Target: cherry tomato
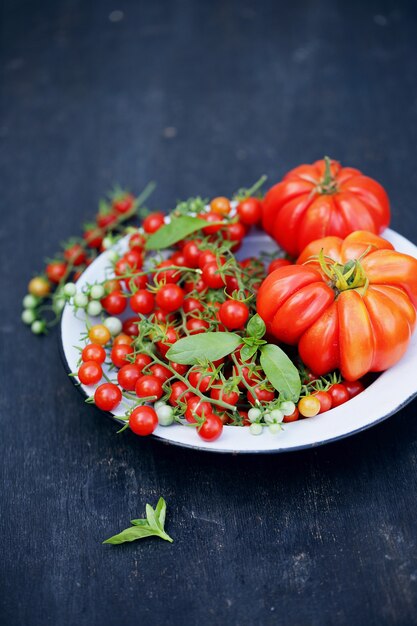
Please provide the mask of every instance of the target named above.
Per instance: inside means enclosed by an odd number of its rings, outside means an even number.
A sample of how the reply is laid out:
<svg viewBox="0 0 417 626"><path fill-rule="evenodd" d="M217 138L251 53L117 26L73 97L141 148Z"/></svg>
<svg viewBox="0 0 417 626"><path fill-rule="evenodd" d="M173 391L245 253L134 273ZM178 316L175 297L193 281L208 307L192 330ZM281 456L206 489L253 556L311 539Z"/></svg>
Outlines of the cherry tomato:
<svg viewBox="0 0 417 626"><path fill-rule="evenodd" d="M313 393L314 396L319 399L320 405L320 411L318 412L322 413L327 411L332 408L332 398L330 394L328 392L324 391L318 391Z"/></svg>
<svg viewBox="0 0 417 626"><path fill-rule="evenodd" d="M300 414L304 417L312 417L318 414L320 411L321 406L319 398L313 395L309 395L304 397L299 400L297 407Z"/></svg>
<svg viewBox="0 0 417 626"><path fill-rule="evenodd" d="M128 265L132 270L137 270L142 268L143 262L143 255L142 251L137 248L132 248L126 252L123 258Z"/></svg>
<svg viewBox="0 0 417 626"><path fill-rule="evenodd" d="M105 360L106 356L106 352L102 346L97 344L92 343L86 345L83 349L81 355L83 362L92 361L102 364Z"/></svg>
<svg viewBox="0 0 417 626"><path fill-rule="evenodd" d="M183 253L186 261L187 266L191 268L197 268L199 259L201 252L200 248L201 240L193 240L186 243L183 249Z"/></svg>
<svg viewBox="0 0 417 626"><path fill-rule="evenodd" d="M44 298L46 296L50 293L51 287L49 283L45 278L39 276L32 278L28 285L28 291L30 294L40 298Z"/></svg>
<svg viewBox="0 0 417 626"><path fill-rule="evenodd" d="M217 261L213 261L206 264L202 269L202 279L205 284L206 285L211 288L216 289L223 287L225 283L223 278L219 272L219 267Z"/></svg>
<svg viewBox="0 0 417 626"><path fill-rule="evenodd" d="M223 236L225 240L240 242L245 236L246 232L244 226L239 222L232 222L225 227L223 232Z"/></svg>
<svg viewBox="0 0 417 626"><path fill-rule="evenodd" d="M188 391L187 385L181 381L178 381L173 383L171 387L171 391L169 399L169 403L173 406L177 406L179 402L187 402L193 395L191 391Z"/></svg>
<svg viewBox="0 0 417 626"><path fill-rule="evenodd" d="M83 238L85 241L87 246L92 249L101 247L103 239L103 234L101 229L96 228L92 227L87 229L83 234Z"/></svg>
<svg viewBox="0 0 417 626"><path fill-rule="evenodd" d="M243 302L235 300L228 300L220 306L219 313L220 322L229 330L237 329L243 327L249 316L249 310L246 304Z"/></svg>
<svg viewBox="0 0 417 626"><path fill-rule="evenodd" d="M186 314L188 314L195 311L202 311L204 310L204 306L200 301L195 298L191 297L186 297L183 303L183 309Z"/></svg>
<svg viewBox="0 0 417 626"><path fill-rule="evenodd" d="M119 368L123 367L125 365L129 362L126 357L134 352L134 350L132 346L128 344L122 343L114 344L111 353L111 360L114 365Z"/></svg>
<svg viewBox="0 0 417 626"><path fill-rule="evenodd" d="M365 390L364 384L359 380L355 380L357 381L343 381L343 384L347 390L351 399L360 393Z"/></svg>
<svg viewBox="0 0 417 626"><path fill-rule="evenodd" d="M173 376L170 370L166 367L160 364L157 363L149 367L149 371L155 376L160 379L164 382Z"/></svg>
<svg viewBox="0 0 417 626"><path fill-rule="evenodd" d="M159 284L178 283L181 278L181 272L176 269L172 269L173 261L169 259L163 261L157 265L156 270L154 274L154 283ZM170 269L164 269L166 268L172 268Z"/></svg>
<svg viewBox="0 0 417 626"><path fill-rule="evenodd" d="M210 367L204 374L200 368L196 366L189 372L188 379L191 385L196 388L204 394L209 388L214 379L213 374Z"/></svg>
<svg viewBox="0 0 417 626"><path fill-rule="evenodd" d="M95 361L89 361L83 362L78 371L78 377L81 383L85 385L90 385L95 384L101 380L102 376L102 369L100 364Z"/></svg>
<svg viewBox="0 0 417 626"><path fill-rule="evenodd" d="M153 233L160 229L164 225L165 221L164 214L159 212L155 212L149 214L144 220L142 226L145 232L149 234Z"/></svg>
<svg viewBox="0 0 417 626"><path fill-rule="evenodd" d="M269 402L273 400L275 396L275 392L271 390L263 388L258 387L254 387L252 392L248 392L247 396L248 400L251 404L255 404L255 398L261 402Z"/></svg>
<svg viewBox="0 0 417 626"><path fill-rule="evenodd" d="M350 399L350 395L345 385L340 383L331 386L328 393L329 393L332 399L332 407L336 407L344 403Z"/></svg>
<svg viewBox="0 0 417 626"><path fill-rule="evenodd" d="M113 278L115 279L110 279L104 282L103 286L107 295L115 291L121 291L121 282L117 279Z"/></svg>
<svg viewBox="0 0 417 626"><path fill-rule="evenodd" d="M136 395L140 398L146 398L148 397L154 400L160 399L163 394L163 390L162 386L163 382L160 378L152 375L141 375L138 379L136 383L135 389Z"/></svg>
<svg viewBox="0 0 417 626"><path fill-rule="evenodd" d="M250 197L239 202L237 206L237 213L241 222L246 225L251 226L257 224L260 220L262 216L262 205L260 200L256 198Z"/></svg>
<svg viewBox="0 0 417 626"><path fill-rule="evenodd" d="M114 199L112 203L112 209L118 213L123 214L127 213L133 208L134 202L134 198L131 194L127 193Z"/></svg>
<svg viewBox="0 0 417 626"><path fill-rule="evenodd" d="M114 291L106 296L100 301L105 311L110 315L118 315L122 313L126 309L127 303L127 299L121 291Z"/></svg>
<svg viewBox="0 0 417 626"><path fill-rule="evenodd" d="M117 377L119 385L124 389L128 391L133 391L139 378L142 376L141 369L137 364L129 363L122 366L118 373Z"/></svg>
<svg viewBox="0 0 417 626"><path fill-rule="evenodd" d="M202 230L205 235L211 235L216 233L224 226L219 215L213 212L210 212L205 214L200 214L199 217L204 220L211 223L209 226L205 226Z"/></svg>
<svg viewBox="0 0 417 626"><path fill-rule="evenodd" d="M116 336L113 342L113 346L115 346L121 344L125 344L130 346L132 343L132 338L126 334L122 333L121 333L117 336Z"/></svg>
<svg viewBox="0 0 417 626"><path fill-rule="evenodd" d="M213 251L207 250L205 250L200 253L198 260L198 267L201 269L208 263L215 261L216 261L216 256Z"/></svg>
<svg viewBox="0 0 417 626"><path fill-rule="evenodd" d="M170 364L173 369L179 374L183 376L186 374L189 368L187 365L174 362L171 361Z"/></svg>
<svg viewBox="0 0 417 626"><path fill-rule="evenodd" d="M207 290L207 286L205 282L200 278L199 278L193 281L186 281L184 284L184 290L186 293L190 293L194 291L195 291L200 294L204 294Z"/></svg>
<svg viewBox="0 0 417 626"><path fill-rule="evenodd" d="M116 222L118 218L117 214L112 212L101 212L103 213L99 213L96 217L96 221L97 225L101 228L107 228L112 224Z"/></svg>
<svg viewBox="0 0 417 626"><path fill-rule="evenodd" d="M88 334L90 341L97 344L101 345L105 345L109 342L111 338L111 334L108 328L103 324L98 324L91 327Z"/></svg>
<svg viewBox="0 0 417 626"><path fill-rule="evenodd" d="M172 265L180 266L181 267L185 267L187 266L187 262L184 254L183 253L178 251L171 255L171 256L169 260L170 261Z"/></svg>
<svg viewBox="0 0 417 626"><path fill-rule="evenodd" d="M121 257L115 264L114 270L117 277L118 276L123 276L128 275L132 273L132 269L127 261L124 257Z"/></svg>
<svg viewBox="0 0 417 626"><path fill-rule="evenodd" d="M211 398L225 402L231 405L236 405L239 399L240 394L236 391L230 390L232 391L226 391L221 387L213 387L210 392Z"/></svg>
<svg viewBox="0 0 417 626"><path fill-rule="evenodd" d="M122 394L120 388L116 385L112 383L105 383L97 387L94 394L94 399L96 406L102 410L107 411L111 411L115 409L120 403L122 399Z"/></svg>
<svg viewBox="0 0 417 626"><path fill-rule="evenodd" d="M148 436L154 432L158 424L158 418L154 408L147 406L139 406L133 410L129 418L129 427L136 435L143 436Z"/></svg>
<svg viewBox="0 0 417 626"><path fill-rule="evenodd" d="M158 291L155 299L158 306L163 310L168 312L172 312L176 311L181 308L184 300L184 291L176 284L169 283L162 286Z"/></svg>
<svg viewBox="0 0 417 626"><path fill-rule="evenodd" d="M146 243L146 239L144 235L140 232L136 232L131 235L129 239L129 247L132 248L136 248L143 249Z"/></svg>
<svg viewBox="0 0 417 626"><path fill-rule="evenodd" d="M219 438L222 433L223 429L223 424L221 419L216 415L211 413L206 416L204 422L197 430L198 434L203 440L208 441L213 441Z"/></svg>
<svg viewBox="0 0 417 626"><path fill-rule="evenodd" d="M140 289L130 297L130 307L134 312L139 313L143 315L147 315L151 313L154 309L155 299L153 294L149 291L145 289Z"/></svg>
<svg viewBox="0 0 417 626"><path fill-rule="evenodd" d="M164 330L165 336L163 340L156 342L157 347L162 356L166 356L165 355L173 343L174 343L178 340L178 336L177 332L175 328L171 326L167 326Z"/></svg>
<svg viewBox="0 0 417 626"><path fill-rule="evenodd" d="M50 263L46 266L46 274L49 280L53 283L58 284L62 279L65 275L67 270L67 264L63 262L57 262L59 261Z"/></svg>
<svg viewBox="0 0 417 626"><path fill-rule="evenodd" d="M152 359L148 354L142 353L137 353L135 357L135 364L140 368L141 372L142 372L144 368L148 366L152 361Z"/></svg>
<svg viewBox="0 0 417 626"><path fill-rule="evenodd" d="M122 330L123 328L123 333L135 337L139 335L138 322L139 321L137 317L131 317L124 320Z"/></svg>
<svg viewBox="0 0 417 626"><path fill-rule="evenodd" d="M225 278L226 283L227 293L230 295L232 295L234 291L238 291L239 289L239 283L238 279L234 276L227 275Z"/></svg>
<svg viewBox="0 0 417 626"><path fill-rule="evenodd" d="M190 335L194 335L198 334L203 333L209 328L210 324L205 320L198 318L192 317L186 321L185 325L187 330L188 330Z"/></svg>
<svg viewBox="0 0 417 626"><path fill-rule="evenodd" d="M270 274L275 270L279 268L287 266L292 264L288 259L280 258L272 260L268 267L267 273Z"/></svg>
<svg viewBox="0 0 417 626"><path fill-rule="evenodd" d="M200 417L208 415L212 412L212 408L210 402L204 401L199 397L194 395L194 396L187 400L185 413L184 413L186 420L190 423L196 423L196 415Z"/></svg>
<svg viewBox="0 0 417 626"><path fill-rule="evenodd" d="M77 243L71 246L64 251L64 257L68 262L74 266L80 265L86 261L86 255L81 245Z"/></svg>
<svg viewBox="0 0 417 626"><path fill-rule="evenodd" d="M231 210L231 205L229 200L225 197L215 197L210 203L210 207L211 211L218 215L228 215Z"/></svg>
<svg viewBox="0 0 417 626"><path fill-rule="evenodd" d="M292 414L288 415L283 417L283 422L285 423L289 423L295 421L297 421L299 418L299 411L296 407Z"/></svg>

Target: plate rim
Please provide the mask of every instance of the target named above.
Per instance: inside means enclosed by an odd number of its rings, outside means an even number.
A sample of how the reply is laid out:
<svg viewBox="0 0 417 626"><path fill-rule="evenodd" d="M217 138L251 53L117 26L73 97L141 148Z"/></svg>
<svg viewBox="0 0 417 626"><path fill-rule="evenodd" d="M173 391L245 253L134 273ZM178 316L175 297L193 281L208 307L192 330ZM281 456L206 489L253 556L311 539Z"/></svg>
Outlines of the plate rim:
<svg viewBox="0 0 417 626"><path fill-rule="evenodd" d="M361 433L383 422L400 411L417 397L417 387L414 392L385 414L379 417L371 422L354 429L332 437L309 443L284 447L269 448L243 449L221 448L210 446L195 445L167 438L155 433L147 437L164 444L202 452L212 452L226 454L230 454L234 456L250 454L280 454L312 449L336 442ZM67 375L71 374L71 369L66 356L63 339L63 328L64 311L63 312L59 326L59 331L58 340L60 357ZM391 234L417 249L416 245L405 237L392 229L387 229L380 235ZM78 383L74 377L68 376L74 386L85 399L89 397L83 386ZM95 409L113 421L121 425L124 424L118 417L110 412L101 410L94 405ZM269 237L266 233L254 231L253 237ZM107 250L96 257L89 267L89 269L94 267L94 265ZM119 244L125 240L128 236L124 236L118 243ZM66 304L64 310L70 306ZM279 434L276 441L279 442Z"/></svg>

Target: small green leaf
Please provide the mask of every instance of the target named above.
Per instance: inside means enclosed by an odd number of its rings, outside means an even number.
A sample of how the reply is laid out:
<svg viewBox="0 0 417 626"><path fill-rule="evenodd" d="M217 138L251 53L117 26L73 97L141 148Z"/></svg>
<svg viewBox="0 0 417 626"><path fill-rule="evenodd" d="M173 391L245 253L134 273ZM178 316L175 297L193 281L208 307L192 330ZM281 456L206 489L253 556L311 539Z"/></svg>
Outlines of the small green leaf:
<svg viewBox="0 0 417 626"><path fill-rule="evenodd" d="M131 520L130 523L135 526L149 526L147 519L133 519L135 520Z"/></svg>
<svg viewBox="0 0 417 626"><path fill-rule="evenodd" d="M136 525L128 528L104 541L103 543L106 544L106 543L116 545L126 542L129 542L151 536L159 536L159 532L154 530L148 526L144 527Z"/></svg>
<svg viewBox="0 0 417 626"><path fill-rule="evenodd" d="M197 231L210 224L206 220L191 216L182 216L178 217L172 217L171 221L163 226L149 237L144 248L147 250L157 250L171 247L174 244L196 231Z"/></svg>
<svg viewBox="0 0 417 626"><path fill-rule="evenodd" d="M264 371L266 376L275 389L279 392L282 400L290 400L294 402L298 401L301 389L301 382L299 373L296 367L282 349L272 344L268 344L261 347L261 352L260 363Z"/></svg>
<svg viewBox="0 0 417 626"><path fill-rule="evenodd" d="M155 511L155 515L158 522L162 530L164 530L164 527L166 515L166 504L165 500L161 497L158 502Z"/></svg>
<svg viewBox="0 0 417 626"><path fill-rule="evenodd" d="M241 358L243 361L247 361L253 357L257 350L257 346L255 345L244 345L240 350L240 354Z"/></svg>
<svg viewBox="0 0 417 626"><path fill-rule="evenodd" d="M263 320L259 315L260 314L255 314L249 321L247 327L247 335L250 337L254 337L258 339L262 338L266 332L266 328L265 324Z"/></svg>
<svg viewBox="0 0 417 626"><path fill-rule="evenodd" d="M146 514L149 525L161 538L171 542L173 541L171 537L164 531L164 528L160 524L158 519L157 519L155 510L148 504L146 506Z"/></svg>
<svg viewBox="0 0 417 626"><path fill-rule="evenodd" d="M223 332L208 332L206 333L185 337L175 342L168 351L166 356L171 361L182 364L196 364L200 362L204 359L210 361L215 361L233 352L242 342L242 338L235 333Z"/></svg>

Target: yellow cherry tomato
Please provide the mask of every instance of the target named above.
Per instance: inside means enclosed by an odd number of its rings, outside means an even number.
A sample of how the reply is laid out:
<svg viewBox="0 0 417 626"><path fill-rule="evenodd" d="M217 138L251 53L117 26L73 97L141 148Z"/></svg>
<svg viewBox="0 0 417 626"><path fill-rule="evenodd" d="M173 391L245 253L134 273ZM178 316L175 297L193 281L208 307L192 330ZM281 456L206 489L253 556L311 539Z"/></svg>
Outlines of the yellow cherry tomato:
<svg viewBox="0 0 417 626"><path fill-rule="evenodd" d="M104 324L98 324L91 327L89 331L89 338L91 342L96 344L103 345L107 344L110 340L111 334L109 330Z"/></svg>
<svg viewBox="0 0 417 626"><path fill-rule="evenodd" d="M308 396L302 397L298 403L298 409L301 415L305 417L312 417L316 415L320 412L320 402L318 398L314 396L310 395Z"/></svg>
<svg viewBox="0 0 417 626"><path fill-rule="evenodd" d="M225 197L216 197L211 201L210 205L211 211L219 215L228 215L231 209L230 201Z"/></svg>
<svg viewBox="0 0 417 626"><path fill-rule="evenodd" d="M51 287L49 282L44 278L40 276L36 276L30 281L28 285L28 290L30 294L37 297L42 298L46 296L50 293Z"/></svg>

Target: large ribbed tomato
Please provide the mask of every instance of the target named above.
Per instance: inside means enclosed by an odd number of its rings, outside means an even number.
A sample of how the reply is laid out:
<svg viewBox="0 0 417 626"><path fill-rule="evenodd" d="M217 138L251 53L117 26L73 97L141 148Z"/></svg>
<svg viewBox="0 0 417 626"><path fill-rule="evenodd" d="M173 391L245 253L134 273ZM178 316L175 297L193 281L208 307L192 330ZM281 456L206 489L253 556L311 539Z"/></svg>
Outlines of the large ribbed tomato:
<svg viewBox="0 0 417 626"><path fill-rule="evenodd" d="M390 208L388 196L382 186L374 180L362 174L359 170L341 166L337 161L330 161L327 157L310 165L302 165L290 171L281 182L272 187L266 195L263 204L263 216L262 221L264 230L273 237L282 248L292 256L300 254L306 245L312 241L329 235L333 235L344 238L352 232L358 230L365 230L378 234L388 226L390 219Z"/></svg>
<svg viewBox="0 0 417 626"><path fill-rule="evenodd" d="M371 233L358 231L345 238L328 237L311 243L299 258L296 265L279 268L271 273L263 282L258 292L257 309L266 324L268 332L280 341L298 346L301 359L318 376L338 368L346 380L356 380L368 372L383 371L393 365L404 355L416 322L417 292L417 259L394 250L389 242Z"/></svg>

